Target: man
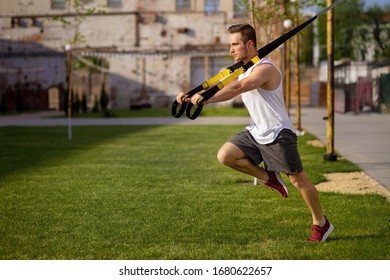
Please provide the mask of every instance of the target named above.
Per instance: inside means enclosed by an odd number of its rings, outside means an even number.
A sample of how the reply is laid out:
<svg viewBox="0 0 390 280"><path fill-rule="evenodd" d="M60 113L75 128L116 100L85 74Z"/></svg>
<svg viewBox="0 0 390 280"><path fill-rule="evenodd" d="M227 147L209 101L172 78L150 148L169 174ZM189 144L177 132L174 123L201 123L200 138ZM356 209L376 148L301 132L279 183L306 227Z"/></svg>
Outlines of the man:
<svg viewBox="0 0 390 280"><path fill-rule="evenodd" d="M240 95L251 116L253 123L246 127L245 131L239 133L227 141L220 149L217 157L219 162L240 172L248 174L257 178L269 187L278 191L284 197L288 197L288 191L279 173L280 172L287 174L293 185L299 190L311 213L313 222L312 228L312 235L305 241L312 242L318 241L324 242L332 231L333 227L324 215L321 207L318 193L315 187L309 180L303 169L297 146L297 137L286 110L282 90L282 74L269 60L263 59L251 67L236 80L231 82L206 102L205 104L229 100ZM230 52L236 61L248 62L257 55L256 32L250 24L238 24L229 27L230 39ZM203 96L196 94L190 99L186 97L185 102L195 103ZM185 93L180 93L176 100L181 103ZM258 165L264 161L265 169Z"/></svg>

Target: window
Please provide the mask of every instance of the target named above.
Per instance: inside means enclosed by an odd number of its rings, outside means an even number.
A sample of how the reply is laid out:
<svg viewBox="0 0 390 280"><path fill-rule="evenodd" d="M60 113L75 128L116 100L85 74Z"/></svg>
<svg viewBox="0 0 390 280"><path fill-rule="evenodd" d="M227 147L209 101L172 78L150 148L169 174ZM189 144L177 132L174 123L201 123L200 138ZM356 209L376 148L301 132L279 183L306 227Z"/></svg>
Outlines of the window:
<svg viewBox="0 0 390 280"><path fill-rule="evenodd" d="M211 13L215 13L219 12L219 0L205 0L205 11L207 14Z"/></svg>
<svg viewBox="0 0 390 280"><path fill-rule="evenodd" d="M115 7L113 8L122 7L122 0L108 0L107 2L107 6L110 7Z"/></svg>
<svg viewBox="0 0 390 280"><path fill-rule="evenodd" d="M234 17L241 17L245 16L246 10L245 4L244 4L242 0L234 0Z"/></svg>
<svg viewBox="0 0 390 280"><path fill-rule="evenodd" d="M51 8L54 9L65 9L66 7L66 0L51 0Z"/></svg>
<svg viewBox="0 0 390 280"><path fill-rule="evenodd" d="M191 8L191 0L176 0L176 10L190 10Z"/></svg>

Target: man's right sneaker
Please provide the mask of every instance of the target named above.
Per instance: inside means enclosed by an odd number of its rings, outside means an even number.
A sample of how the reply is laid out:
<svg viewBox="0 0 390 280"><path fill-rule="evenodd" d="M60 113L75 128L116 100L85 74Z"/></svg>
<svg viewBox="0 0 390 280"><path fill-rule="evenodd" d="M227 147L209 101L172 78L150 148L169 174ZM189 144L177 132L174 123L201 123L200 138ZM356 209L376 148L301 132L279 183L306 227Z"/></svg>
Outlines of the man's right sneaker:
<svg viewBox="0 0 390 280"><path fill-rule="evenodd" d="M269 181L264 184L271 188L277 190L285 199L288 195L288 191L286 186L279 173L277 172L265 170L267 173L269 177Z"/></svg>
<svg viewBox="0 0 390 280"><path fill-rule="evenodd" d="M322 227L317 225L312 225L311 230L312 230L312 234L309 238L304 241L307 242L325 242L328 237L332 231L333 231L334 227L328 220L325 215L325 223Z"/></svg>

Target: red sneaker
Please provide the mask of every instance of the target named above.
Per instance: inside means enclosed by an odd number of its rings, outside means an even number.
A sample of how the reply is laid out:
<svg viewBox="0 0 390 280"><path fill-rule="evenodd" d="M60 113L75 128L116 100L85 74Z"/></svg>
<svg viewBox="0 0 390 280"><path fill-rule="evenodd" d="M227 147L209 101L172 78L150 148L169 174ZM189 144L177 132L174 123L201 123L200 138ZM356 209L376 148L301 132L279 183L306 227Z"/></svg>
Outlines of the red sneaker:
<svg viewBox="0 0 390 280"><path fill-rule="evenodd" d="M279 173L278 172L270 171L266 170L267 173L269 177L269 179L267 183L264 184L268 186L271 188L276 190L280 192L280 193L285 199L288 195L288 191L286 186Z"/></svg>
<svg viewBox="0 0 390 280"><path fill-rule="evenodd" d="M317 225L312 225L311 229L312 231L312 236L305 240L305 242L325 242L328 237L332 231L333 231L334 227L327 219L325 215L325 219L326 221L324 225L324 226L321 227Z"/></svg>

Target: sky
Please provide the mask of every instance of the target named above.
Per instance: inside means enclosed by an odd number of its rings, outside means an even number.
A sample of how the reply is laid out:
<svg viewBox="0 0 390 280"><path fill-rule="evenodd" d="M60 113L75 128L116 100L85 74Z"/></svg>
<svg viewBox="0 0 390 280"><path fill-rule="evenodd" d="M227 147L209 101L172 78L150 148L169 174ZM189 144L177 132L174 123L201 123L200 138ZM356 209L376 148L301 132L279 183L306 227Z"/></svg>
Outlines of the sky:
<svg viewBox="0 0 390 280"><path fill-rule="evenodd" d="M375 4L377 4L381 6L383 6L388 3L390 4L390 1L388 0L364 0L365 3L367 7L371 6Z"/></svg>

